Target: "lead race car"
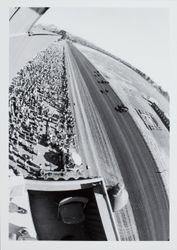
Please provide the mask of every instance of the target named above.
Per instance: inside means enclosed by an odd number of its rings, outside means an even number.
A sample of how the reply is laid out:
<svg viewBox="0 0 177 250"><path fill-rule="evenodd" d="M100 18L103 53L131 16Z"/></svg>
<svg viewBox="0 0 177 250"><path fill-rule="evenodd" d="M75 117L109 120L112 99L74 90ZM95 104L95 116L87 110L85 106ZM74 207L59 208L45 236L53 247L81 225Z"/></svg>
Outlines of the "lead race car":
<svg viewBox="0 0 177 250"><path fill-rule="evenodd" d="M127 107L123 104L119 105L118 104L115 108L116 111L121 113L126 112L128 112L128 107Z"/></svg>

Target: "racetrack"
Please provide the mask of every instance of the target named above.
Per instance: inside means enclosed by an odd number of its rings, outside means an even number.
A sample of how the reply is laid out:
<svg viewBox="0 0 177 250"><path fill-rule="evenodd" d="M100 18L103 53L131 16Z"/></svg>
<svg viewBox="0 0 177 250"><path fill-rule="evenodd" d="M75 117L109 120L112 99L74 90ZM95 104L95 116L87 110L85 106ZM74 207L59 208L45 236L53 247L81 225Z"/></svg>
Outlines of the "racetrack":
<svg viewBox="0 0 177 250"><path fill-rule="evenodd" d="M169 207L168 200L161 177L157 172L157 166L141 134L129 113L120 113L115 111L115 105L122 103L119 98L108 84L101 84L97 82L98 78L95 74L96 69L85 57L81 52L72 45L68 44L66 47L67 49L69 60L73 70L80 72L80 76L75 83L75 87L70 88L72 92L74 89L80 99L80 107L74 106L75 110L80 108L80 112L83 118L85 110L87 118L89 113L95 115L98 113L101 121L99 119L99 133L106 134L104 138L108 138L104 141L97 140L96 136L93 138L97 141L95 144L92 138L92 145L97 144L97 148L92 148L92 150L88 154L92 155L98 174L102 174L104 178L111 175L120 178L120 172L122 177L127 190L128 190L130 202L136 223L140 240L169 240ZM111 169L106 169L106 164L100 166L97 155L93 154L98 147L102 153L106 152L110 159L113 157L115 164ZM87 156L87 149L91 149L89 146L91 138L87 137L85 143L87 147L81 154L86 160ZM83 124L82 128L78 127L79 132L84 130L93 130L88 125L87 120ZM88 106L88 102L84 101L87 98L91 98L92 105ZM99 76L99 80L104 80L102 76ZM76 114L76 123L77 121L77 112ZM104 94L99 91L103 90ZM104 90L107 89L108 93Z"/></svg>

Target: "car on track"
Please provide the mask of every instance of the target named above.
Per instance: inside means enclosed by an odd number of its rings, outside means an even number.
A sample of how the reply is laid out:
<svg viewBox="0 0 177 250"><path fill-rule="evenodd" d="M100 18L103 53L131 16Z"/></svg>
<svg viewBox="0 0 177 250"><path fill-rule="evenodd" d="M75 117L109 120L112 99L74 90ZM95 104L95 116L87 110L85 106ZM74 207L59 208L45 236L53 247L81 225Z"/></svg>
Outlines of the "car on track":
<svg viewBox="0 0 177 250"><path fill-rule="evenodd" d="M100 91L103 95L104 93L106 94L110 91L107 89L103 89L105 90L101 89Z"/></svg>
<svg viewBox="0 0 177 250"><path fill-rule="evenodd" d="M126 105L120 104L122 105L117 105L115 108L116 111L121 113L126 112L128 111L128 107L124 106Z"/></svg>

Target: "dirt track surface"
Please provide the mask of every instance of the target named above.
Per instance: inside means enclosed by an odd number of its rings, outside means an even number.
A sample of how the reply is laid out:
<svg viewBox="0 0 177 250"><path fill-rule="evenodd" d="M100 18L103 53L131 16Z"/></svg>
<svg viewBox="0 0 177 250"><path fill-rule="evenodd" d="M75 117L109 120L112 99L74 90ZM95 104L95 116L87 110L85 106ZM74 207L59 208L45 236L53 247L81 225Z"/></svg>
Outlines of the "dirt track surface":
<svg viewBox="0 0 177 250"><path fill-rule="evenodd" d="M99 114L115 155L120 171L129 194L130 201L139 235L140 240L169 240L169 205L168 200L160 174L157 171L157 166L142 136L133 120L127 111L127 113L120 113L115 110L116 105L121 103L121 101L108 84L101 84L97 82L98 79L95 75L96 68L86 59L80 51L73 46L69 44L70 58L73 67L78 67L84 81L87 90ZM101 75L99 79L104 79ZM101 165L99 170L102 172ZM104 91L102 94L100 90ZM107 88L107 94L105 91Z"/></svg>

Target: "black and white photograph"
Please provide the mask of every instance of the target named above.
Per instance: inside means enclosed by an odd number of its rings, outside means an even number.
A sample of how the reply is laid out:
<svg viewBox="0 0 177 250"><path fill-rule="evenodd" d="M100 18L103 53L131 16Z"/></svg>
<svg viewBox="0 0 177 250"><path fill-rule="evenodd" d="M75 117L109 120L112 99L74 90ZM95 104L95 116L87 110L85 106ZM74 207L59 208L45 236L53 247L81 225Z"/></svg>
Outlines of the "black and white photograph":
<svg viewBox="0 0 177 250"><path fill-rule="evenodd" d="M170 167L170 135L171 131L170 92L170 32L171 28L170 9L164 6L147 7L102 5L78 6L34 5L30 6L8 6L9 83L4 84L8 89L7 123L8 127L7 143L8 147L6 172L7 176L7 217L6 221L8 242L12 245L19 241L32 241L34 245L38 242L56 243L72 241L83 242L117 242L161 242L170 243L170 195L172 186L169 179Z"/></svg>

